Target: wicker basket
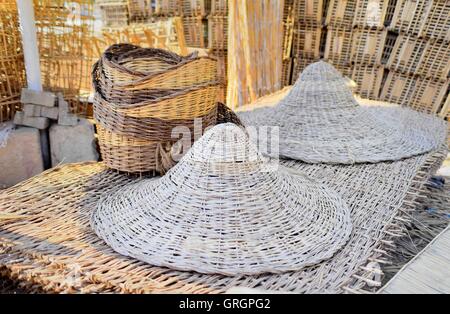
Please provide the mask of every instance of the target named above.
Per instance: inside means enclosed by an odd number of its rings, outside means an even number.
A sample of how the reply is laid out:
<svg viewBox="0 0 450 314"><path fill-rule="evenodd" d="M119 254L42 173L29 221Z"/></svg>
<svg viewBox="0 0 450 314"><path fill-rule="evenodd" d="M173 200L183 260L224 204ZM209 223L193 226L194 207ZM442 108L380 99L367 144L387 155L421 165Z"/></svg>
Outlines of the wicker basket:
<svg viewBox="0 0 450 314"><path fill-rule="evenodd" d="M217 116L217 98L222 85L218 78L217 63L214 59L206 57L199 58L195 55L184 57L160 49L144 48L126 44L110 46L96 64L93 71L93 81L96 93L94 99L94 117L98 123L100 149L106 165L111 168L127 172L144 172L155 171L163 173L175 164L170 153L172 144L177 140L172 134L175 127L183 127L180 131L187 131L195 135L197 123L201 123L201 130L216 124Z"/></svg>

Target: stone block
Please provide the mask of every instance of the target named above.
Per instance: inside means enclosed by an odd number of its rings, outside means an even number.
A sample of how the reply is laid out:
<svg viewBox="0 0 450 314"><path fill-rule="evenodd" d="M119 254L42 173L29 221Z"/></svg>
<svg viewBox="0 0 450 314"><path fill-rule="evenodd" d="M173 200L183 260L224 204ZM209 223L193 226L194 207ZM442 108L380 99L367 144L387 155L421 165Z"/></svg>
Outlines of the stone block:
<svg viewBox="0 0 450 314"><path fill-rule="evenodd" d="M44 117L54 120L58 120L59 112L59 108L57 107L41 107L41 111L40 114L43 118Z"/></svg>
<svg viewBox="0 0 450 314"><path fill-rule="evenodd" d="M5 187L9 187L38 174L44 170L39 130L27 127L20 127L10 132L6 146L0 149L0 186Z"/></svg>
<svg viewBox="0 0 450 314"><path fill-rule="evenodd" d="M78 116L74 115L76 114L67 113L63 113L63 115L60 111L58 119L58 124L64 126L75 126L78 124L79 120Z"/></svg>
<svg viewBox="0 0 450 314"><path fill-rule="evenodd" d="M47 129L50 123L49 119L44 117L29 117L25 116L24 112L16 112L14 119L14 123L17 125L20 125L32 127L39 129Z"/></svg>
<svg viewBox="0 0 450 314"><path fill-rule="evenodd" d="M24 88L22 89L21 98L21 102L27 104L32 104L50 107L54 107L56 104L56 96L54 93L48 92L38 92Z"/></svg>
<svg viewBox="0 0 450 314"><path fill-rule="evenodd" d="M31 104L24 104L23 107L22 111L23 111L25 116L28 117L37 117L41 116L41 108L51 108L49 107L45 107L37 105Z"/></svg>
<svg viewBox="0 0 450 314"><path fill-rule="evenodd" d="M49 130L50 146L51 158L52 166L68 163L88 161L97 161L99 157L96 147L95 138L94 124L88 120L81 118L77 125L73 126L67 126L55 124L52 125Z"/></svg>

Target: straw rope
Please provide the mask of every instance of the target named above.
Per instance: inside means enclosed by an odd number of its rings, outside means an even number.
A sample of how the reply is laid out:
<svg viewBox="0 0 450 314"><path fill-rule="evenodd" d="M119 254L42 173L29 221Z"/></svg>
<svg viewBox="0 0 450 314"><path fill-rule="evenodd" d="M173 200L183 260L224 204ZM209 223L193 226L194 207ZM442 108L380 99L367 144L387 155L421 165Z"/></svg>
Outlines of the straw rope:
<svg viewBox="0 0 450 314"><path fill-rule="evenodd" d="M279 144L280 156L312 163L335 163L348 164L366 162L375 162L400 159L424 153L437 148L446 136L445 122L434 116L423 114L404 108L382 107L367 107L359 106L348 87L344 78L330 65L322 61L308 66L303 72L288 95L275 107L257 109L253 111L238 113L245 125L268 126L278 126L280 130L280 140Z"/></svg>
<svg viewBox="0 0 450 314"><path fill-rule="evenodd" d="M0 206L5 213L26 214L35 217L24 222L20 221L1 222L1 235L0 272L19 281L30 288L38 286L47 291L56 292L123 292L134 293L153 292L220 293L234 286L258 287L267 289L305 293L317 292L324 293L358 292L369 284L381 284L376 268L365 267L386 261L381 250L388 244L395 233L397 217L404 211L411 210L424 184L430 175L445 157L446 149L440 151L393 162L384 162L375 164L341 165L325 165L296 163L297 167L310 176L334 188L350 206L352 222L354 227L349 240L343 248L329 260L299 272L291 272L280 275L269 275L229 277L218 275L202 275L197 273L176 271L150 265L119 255L112 250L90 230L88 220L102 193L113 193L122 187L139 179L112 171L108 171L102 163L73 164L50 170L3 192L0 196ZM80 266L75 280L67 282L67 278L74 278L70 274L74 264ZM53 235L57 240L49 241Z"/></svg>

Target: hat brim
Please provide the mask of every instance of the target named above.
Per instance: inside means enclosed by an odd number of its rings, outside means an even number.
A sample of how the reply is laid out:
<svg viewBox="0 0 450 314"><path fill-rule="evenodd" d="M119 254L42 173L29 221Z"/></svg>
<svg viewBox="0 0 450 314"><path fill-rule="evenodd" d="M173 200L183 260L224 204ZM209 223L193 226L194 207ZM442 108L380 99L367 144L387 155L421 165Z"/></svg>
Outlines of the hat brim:
<svg viewBox="0 0 450 314"><path fill-rule="evenodd" d="M154 265L180 270L229 275L253 275L263 273L278 273L300 269L329 258L347 242L351 231L350 211L344 201L332 190L280 165L280 170L267 173L263 181L232 177L226 179L232 188L212 184L214 178L198 178L199 186L180 185L171 178L172 170L161 179L145 180L119 190L116 194L103 197L91 217L91 224L96 233L115 250L120 253Z"/></svg>

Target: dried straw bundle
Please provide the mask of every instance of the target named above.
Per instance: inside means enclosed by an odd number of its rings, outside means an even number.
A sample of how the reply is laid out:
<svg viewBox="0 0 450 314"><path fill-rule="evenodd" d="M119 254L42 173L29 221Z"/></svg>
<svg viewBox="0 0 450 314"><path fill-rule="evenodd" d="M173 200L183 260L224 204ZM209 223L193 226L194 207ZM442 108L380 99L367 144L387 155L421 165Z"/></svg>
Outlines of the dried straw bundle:
<svg viewBox="0 0 450 314"><path fill-rule="evenodd" d="M94 106L94 117L98 123L99 142L103 158L108 167L127 172L141 172L156 171L163 173L176 163L173 161L171 147L178 139L172 131L178 126L186 128L193 134L196 118L201 129L196 132L202 131L208 127L216 124L217 116L217 96L221 86L216 70L216 61L210 58L198 57L194 54L184 57L168 51L152 48L142 48L128 44L117 44L108 48L95 65L93 71L93 84L95 89Z"/></svg>
<svg viewBox="0 0 450 314"><path fill-rule="evenodd" d="M91 218L91 224L96 233L118 252L152 264L182 270L191 270L203 273L217 273L231 276L245 274L276 273L297 270L329 258L345 244L351 231L351 224L348 207L336 193L326 187L283 167L278 170L272 169L268 161L261 157L243 129L231 123L216 126L207 132L165 176L158 180L150 179L125 187L114 194L104 194Z"/></svg>
<svg viewBox="0 0 450 314"><path fill-rule="evenodd" d="M312 163L331 163L350 164L364 162L375 162L400 159L424 153L438 148L446 136L445 124L442 120L430 115L422 114L405 108L391 107L369 107L359 106L346 84L346 80L339 72L326 62L321 61L309 65L301 75L290 92L276 107L259 109L251 112L244 112L239 115L245 124L254 125L279 126L280 130L279 150L281 156Z"/></svg>

